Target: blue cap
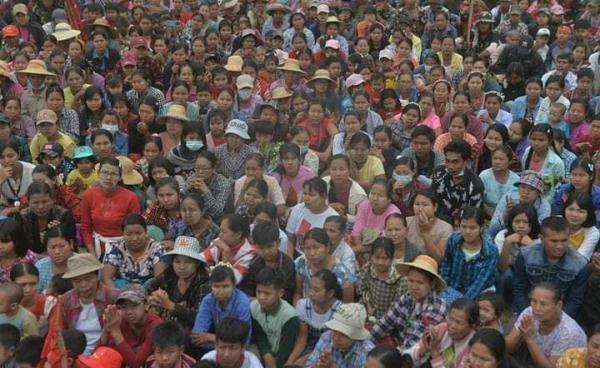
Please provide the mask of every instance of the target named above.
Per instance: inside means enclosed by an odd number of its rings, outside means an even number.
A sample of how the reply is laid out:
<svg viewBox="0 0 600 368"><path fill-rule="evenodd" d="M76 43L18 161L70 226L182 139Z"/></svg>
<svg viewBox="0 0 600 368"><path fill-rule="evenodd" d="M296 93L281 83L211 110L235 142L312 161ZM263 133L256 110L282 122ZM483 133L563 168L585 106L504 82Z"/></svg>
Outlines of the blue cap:
<svg viewBox="0 0 600 368"><path fill-rule="evenodd" d="M74 149L73 158L74 160L88 158L94 157L94 153L92 149L88 146L79 146Z"/></svg>

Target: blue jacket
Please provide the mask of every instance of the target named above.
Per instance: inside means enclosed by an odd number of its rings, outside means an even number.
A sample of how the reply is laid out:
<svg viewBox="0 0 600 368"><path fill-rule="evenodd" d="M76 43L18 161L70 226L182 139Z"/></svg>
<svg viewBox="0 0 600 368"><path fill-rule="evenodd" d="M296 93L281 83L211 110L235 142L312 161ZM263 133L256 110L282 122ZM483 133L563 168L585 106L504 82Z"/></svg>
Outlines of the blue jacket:
<svg viewBox="0 0 600 368"><path fill-rule="evenodd" d="M513 120L514 121L524 118L527 108L527 95L521 96L515 99L512 107L511 108L511 112ZM537 115L540 105L542 98L538 96L538 101L531 115L535 117Z"/></svg>
<svg viewBox="0 0 600 368"><path fill-rule="evenodd" d="M573 187L571 183L566 183L558 188L554 196L551 204L552 210L552 215L562 215L564 208L564 206L568 200L571 192L573 191ZM593 206L596 218L596 227L600 229L600 186L594 185L592 188L592 192L591 194Z"/></svg>
<svg viewBox="0 0 600 368"><path fill-rule="evenodd" d="M534 286L542 282L552 282L557 284L564 293L564 305L563 310L575 319L579 308L582 304L587 283L588 273L587 260L573 248L567 246L565 254L555 265L548 262L543 244L537 244L523 249L515 261L513 268L513 289L514 297L513 308L516 313L521 313L529 304L529 295Z"/></svg>

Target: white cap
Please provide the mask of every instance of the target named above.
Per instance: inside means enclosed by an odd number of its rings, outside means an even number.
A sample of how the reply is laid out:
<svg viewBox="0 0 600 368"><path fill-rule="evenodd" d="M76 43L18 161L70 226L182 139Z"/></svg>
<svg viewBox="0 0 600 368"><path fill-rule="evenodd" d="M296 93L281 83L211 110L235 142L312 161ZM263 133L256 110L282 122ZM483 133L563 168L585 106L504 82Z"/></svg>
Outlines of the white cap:
<svg viewBox="0 0 600 368"><path fill-rule="evenodd" d="M330 12L329 6L326 4L321 4L317 6L317 14L325 12L323 13L325 13L329 14Z"/></svg>
<svg viewBox="0 0 600 368"><path fill-rule="evenodd" d="M548 36L548 38L551 34L549 29L547 28L540 28L537 32L537 36Z"/></svg>
<svg viewBox="0 0 600 368"><path fill-rule="evenodd" d="M393 60L394 54L393 56L393 52L388 49L384 49L379 52L379 60L386 59Z"/></svg>
<svg viewBox="0 0 600 368"><path fill-rule="evenodd" d="M338 50L340 49L340 45L339 41L338 41L334 39L328 39L325 44L325 48L330 48Z"/></svg>
<svg viewBox="0 0 600 368"><path fill-rule="evenodd" d="M250 138L248 134L248 128L247 123L243 121L238 119L232 119L228 124L225 134L234 134L245 140L249 140Z"/></svg>
<svg viewBox="0 0 600 368"><path fill-rule="evenodd" d="M243 74L239 76L238 75L236 82L237 89L240 90L244 88L254 88L254 78L251 76L247 74Z"/></svg>

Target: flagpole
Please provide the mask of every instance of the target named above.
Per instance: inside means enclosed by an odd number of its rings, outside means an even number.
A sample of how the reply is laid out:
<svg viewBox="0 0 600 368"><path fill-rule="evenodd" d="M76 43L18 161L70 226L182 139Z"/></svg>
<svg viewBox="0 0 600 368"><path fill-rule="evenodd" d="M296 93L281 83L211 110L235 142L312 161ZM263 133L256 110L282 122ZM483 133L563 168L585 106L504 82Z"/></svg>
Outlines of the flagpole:
<svg viewBox="0 0 600 368"><path fill-rule="evenodd" d="M469 13L468 18L467 37L466 41L467 45L467 49L470 49L472 45L471 44L471 36L473 23L474 3L477 0L469 0Z"/></svg>

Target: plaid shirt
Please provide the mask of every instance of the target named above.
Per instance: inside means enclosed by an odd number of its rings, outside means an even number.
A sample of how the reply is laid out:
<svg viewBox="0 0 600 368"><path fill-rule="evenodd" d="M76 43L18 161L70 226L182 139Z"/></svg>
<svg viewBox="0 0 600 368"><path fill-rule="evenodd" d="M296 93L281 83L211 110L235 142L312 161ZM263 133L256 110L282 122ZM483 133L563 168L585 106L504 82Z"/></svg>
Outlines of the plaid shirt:
<svg viewBox="0 0 600 368"><path fill-rule="evenodd" d="M235 156L231 156L226 143L216 148L214 152L219 161L218 172L229 178L238 179L244 175L244 164L249 154L257 152L255 148L245 144L241 146L239 150Z"/></svg>
<svg viewBox="0 0 600 368"><path fill-rule="evenodd" d="M166 104L166 100L162 91L154 87L149 87L145 95L140 95L136 90L132 89L126 92L126 96L131 104L133 109L137 112L140 104L144 97L149 96L153 97L157 100L159 108L160 107Z"/></svg>
<svg viewBox="0 0 600 368"><path fill-rule="evenodd" d="M165 233L167 233L172 225L180 218L179 214L177 219L170 219L168 215L168 211L159 205L158 201L156 201L150 205L142 215L148 226L149 225L154 225L160 228Z"/></svg>
<svg viewBox="0 0 600 368"><path fill-rule="evenodd" d="M210 192L202 193L202 196L204 200L206 211L211 218L216 221L221 217L233 192L233 181L220 174L213 174L206 182ZM195 189L191 188L191 184L196 176L194 175L188 178L184 186L184 194L196 191Z"/></svg>
<svg viewBox="0 0 600 368"><path fill-rule="evenodd" d="M390 335L395 332L396 336L402 340L402 350L408 349L419 341L427 327L436 325L444 321L448 311L448 306L439 293L432 291L426 297L422 303L416 303L411 294L407 293L403 294L398 301L392 308L388 310L387 314L374 325L371 332L373 341L377 342L383 338Z"/></svg>
<svg viewBox="0 0 600 368"><path fill-rule="evenodd" d="M75 329L82 309L82 305L76 290L71 290L63 296L64 300L63 311L63 323L66 328ZM112 288L108 287L99 281L98 283L96 295L93 302L95 306L98 318L101 325L104 323L102 318L104 310L108 305L115 304L120 291L119 289Z"/></svg>
<svg viewBox="0 0 600 368"><path fill-rule="evenodd" d="M445 166L440 166L434 170L432 177L432 186L431 188L438 200L439 217L445 221L452 224L452 219L455 212L466 206L482 207L484 187L481 180L471 169L465 168L463 179L460 183L455 183L451 174L446 170Z"/></svg>
<svg viewBox="0 0 600 368"><path fill-rule="evenodd" d="M370 305L373 309L372 315L379 320L398 299L403 294L407 291L407 283L406 278L401 275L397 272L395 267L391 267L390 272L386 280L382 280L376 276L376 274L371 263L368 263L360 272L358 287L361 298L361 303L366 306Z"/></svg>
<svg viewBox="0 0 600 368"><path fill-rule="evenodd" d="M408 129L404 127L404 123L400 120L398 121L394 120L390 127L392 134L392 141L395 147L402 151L410 147L412 133L416 126Z"/></svg>
<svg viewBox="0 0 600 368"><path fill-rule="evenodd" d="M461 249L463 240L461 232L454 232L449 238L446 245L445 254L440 265L440 274L446 282L448 286L463 294L471 300L476 300L482 291L494 285L496 269L499 255L497 249L489 237L484 237L481 251L470 260L466 261L465 254Z"/></svg>
<svg viewBox="0 0 600 368"><path fill-rule="evenodd" d="M348 352L342 352L333 345L331 331L326 331L320 338L315 348L310 355L304 367L311 368L316 366L321 354L327 351L330 351L332 355L332 366L340 368L363 368L366 362L367 354L374 348L374 344L369 339L361 341L354 341L351 348Z"/></svg>
<svg viewBox="0 0 600 368"><path fill-rule="evenodd" d="M76 142L79 138L81 133L80 130L79 116L75 110L65 107L64 107L61 112L58 118L59 126L64 132L75 138Z"/></svg>

